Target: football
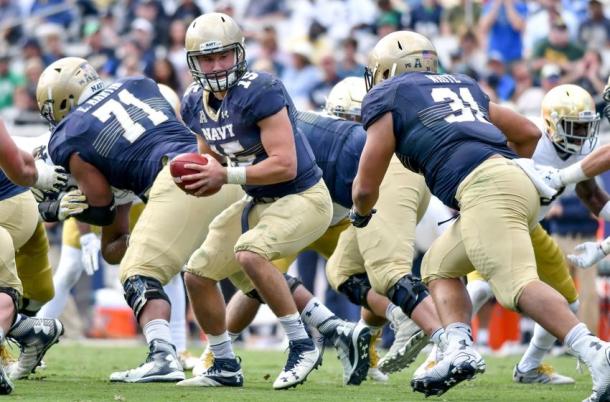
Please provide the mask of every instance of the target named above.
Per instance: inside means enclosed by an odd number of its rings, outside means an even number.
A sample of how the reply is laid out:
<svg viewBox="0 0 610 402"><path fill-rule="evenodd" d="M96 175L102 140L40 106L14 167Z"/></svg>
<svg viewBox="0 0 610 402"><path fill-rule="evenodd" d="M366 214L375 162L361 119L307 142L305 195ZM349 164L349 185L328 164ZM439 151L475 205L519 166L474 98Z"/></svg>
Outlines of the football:
<svg viewBox="0 0 610 402"><path fill-rule="evenodd" d="M186 181L180 180L182 176L198 173L199 171L191 169L185 167L186 164L191 164L206 165L208 161L207 157L198 153L186 153L175 156L170 162L170 172L177 186L187 193L192 193L184 187L194 181ZM210 189L202 195L207 196L217 193L220 189L220 187Z"/></svg>

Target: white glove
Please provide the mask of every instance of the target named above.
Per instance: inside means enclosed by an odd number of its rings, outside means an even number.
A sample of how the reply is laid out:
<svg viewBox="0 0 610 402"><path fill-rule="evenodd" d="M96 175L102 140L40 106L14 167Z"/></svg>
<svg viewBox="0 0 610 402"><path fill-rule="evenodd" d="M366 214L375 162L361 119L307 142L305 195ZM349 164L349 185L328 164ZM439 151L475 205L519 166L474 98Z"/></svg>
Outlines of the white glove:
<svg viewBox="0 0 610 402"><path fill-rule="evenodd" d="M579 254L572 254L566 255L571 264L579 268L586 269L603 259L606 255L602 248L600 243L594 242L587 242L579 244L574 251Z"/></svg>
<svg viewBox="0 0 610 402"><path fill-rule="evenodd" d="M50 165L39 159L35 160L35 165L38 172L38 178L34 186L38 189L48 192L55 193L60 191L66 184L68 180L68 175L63 167L60 166Z"/></svg>
<svg viewBox="0 0 610 402"><path fill-rule="evenodd" d="M59 206L58 217L59 221L63 221L69 217L79 214L89 207L86 201L86 197L79 189L75 189L66 193L61 197ZM82 236L81 239L82 242Z"/></svg>
<svg viewBox="0 0 610 402"><path fill-rule="evenodd" d="M85 271L88 275L93 275L99 268L99 255L101 248L101 243L97 235L93 233L86 233L80 237L81 251L81 261L84 267Z"/></svg>
<svg viewBox="0 0 610 402"><path fill-rule="evenodd" d="M540 165L535 164L535 168L543 179L546 185L556 190L562 189L566 185L562 181L561 177L560 170L550 166Z"/></svg>

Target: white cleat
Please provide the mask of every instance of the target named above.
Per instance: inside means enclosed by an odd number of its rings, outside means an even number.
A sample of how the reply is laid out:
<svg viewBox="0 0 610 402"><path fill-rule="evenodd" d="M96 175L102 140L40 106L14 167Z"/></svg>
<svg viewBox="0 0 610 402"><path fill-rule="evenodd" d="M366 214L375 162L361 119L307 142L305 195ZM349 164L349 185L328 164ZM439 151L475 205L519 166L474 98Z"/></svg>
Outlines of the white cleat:
<svg viewBox="0 0 610 402"><path fill-rule="evenodd" d="M199 359L191 354L188 350L181 351L178 355L179 360L184 370L191 370L198 364L199 360Z"/></svg>
<svg viewBox="0 0 610 402"><path fill-rule="evenodd" d="M389 350L379 362L379 369L385 373L391 373L400 371L409 366L416 358L420 352L429 342L429 337L410 319L397 307L392 312L391 325L395 332L395 340Z"/></svg>
<svg viewBox="0 0 610 402"><path fill-rule="evenodd" d="M243 386L243 375L239 361L235 358L228 359L220 358L213 359L212 365L201 375L184 380L177 383L178 386L214 387L228 386L229 387L239 387Z"/></svg>
<svg viewBox="0 0 610 402"><path fill-rule="evenodd" d="M595 349L592 351L593 359L589 362L585 361L591 375L593 384L592 393L587 399L583 400L583 402L610 402L610 343L602 341L599 338L591 336L585 341L589 343L589 348Z"/></svg>
<svg viewBox="0 0 610 402"><path fill-rule="evenodd" d="M201 355L196 363L192 369L192 373L194 377L203 375L214 363L214 355L207 345L206 348Z"/></svg>
<svg viewBox="0 0 610 402"><path fill-rule="evenodd" d="M136 368L124 371L111 373L110 378L110 382L140 383L157 382L175 382L184 380L185 376L177 356L173 345L163 341L155 339L151 343L149 347L149 352L146 361Z"/></svg>
<svg viewBox="0 0 610 402"><path fill-rule="evenodd" d="M576 383L573 378L557 373L552 366L543 363L538 367L524 372L519 369L518 364L514 367L513 374L513 381L519 383L525 383L527 384L538 383L559 385L572 384Z"/></svg>
<svg viewBox="0 0 610 402"><path fill-rule="evenodd" d="M282 371L273 383L273 388L277 390L286 389L299 385L306 381L307 377L313 369L318 367L320 363L320 354L312 339L308 338L289 342L289 354L287 363Z"/></svg>

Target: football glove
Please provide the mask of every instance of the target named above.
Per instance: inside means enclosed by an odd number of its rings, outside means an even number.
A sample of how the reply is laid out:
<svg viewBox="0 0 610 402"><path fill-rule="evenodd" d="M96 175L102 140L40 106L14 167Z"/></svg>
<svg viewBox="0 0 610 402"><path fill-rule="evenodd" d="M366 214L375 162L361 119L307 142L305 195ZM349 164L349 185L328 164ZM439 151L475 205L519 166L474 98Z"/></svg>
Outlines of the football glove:
<svg viewBox="0 0 610 402"><path fill-rule="evenodd" d="M63 221L69 217L80 214L90 206L86 202L86 196L77 189L65 193L61 194L60 198L55 200L44 200L38 204L39 212L44 220L47 222Z"/></svg>
<svg viewBox="0 0 610 402"><path fill-rule="evenodd" d="M93 275L99 268L99 255L101 248L101 244L100 240L96 234L92 233L87 233L80 236L81 252L81 261L83 265L85 272L89 275Z"/></svg>
<svg viewBox="0 0 610 402"><path fill-rule="evenodd" d="M62 190L68 181L68 175L63 167L46 164L41 158L34 161L38 172L38 178L33 187L46 192L56 193Z"/></svg>
<svg viewBox="0 0 610 402"><path fill-rule="evenodd" d="M577 245L574 251L578 254L572 254L566 255L571 264L579 268L585 269L595 264L604 258L606 254L602 248L601 244L596 242L587 242Z"/></svg>
<svg viewBox="0 0 610 402"><path fill-rule="evenodd" d="M376 213L376 209L372 209L369 214L365 215L361 215L356 211L355 207L352 207L349 212L349 219L352 225L358 228L362 228L368 225L368 224L371 219L373 214Z"/></svg>
<svg viewBox="0 0 610 402"><path fill-rule="evenodd" d="M559 190L565 186L562 180L560 171L561 170L550 166L540 165L535 164L535 168L542 178L545 184L554 189Z"/></svg>

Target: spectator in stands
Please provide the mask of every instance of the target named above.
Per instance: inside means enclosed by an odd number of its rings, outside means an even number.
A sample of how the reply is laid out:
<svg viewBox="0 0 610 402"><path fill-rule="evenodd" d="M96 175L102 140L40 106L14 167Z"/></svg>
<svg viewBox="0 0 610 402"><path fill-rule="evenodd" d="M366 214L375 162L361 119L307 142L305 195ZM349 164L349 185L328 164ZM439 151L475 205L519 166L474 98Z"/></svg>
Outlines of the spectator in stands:
<svg viewBox="0 0 610 402"><path fill-rule="evenodd" d="M454 67L453 71L460 71L467 74L473 72L478 76L482 76L487 70L487 55L481 48L479 41L473 30L468 30L462 34L460 38L459 53L461 66L456 69Z"/></svg>
<svg viewBox="0 0 610 402"><path fill-rule="evenodd" d="M577 65L577 61L584 56L584 50L572 40L570 38L567 26L561 18L558 18L553 21L549 36L538 43L532 55L532 67L536 72L546 64L551 63L559 65L562 70L568 72L572 71Z"/></svg>
<svg viewBox="0 0 610 402"><path fill-rule="evenodd" d="M461 36L465 30L470 30L477 26L481 15L481 7L480 3L467 0L460 0L459 4L457 4L451 7L444 7L441 19L441 31L445 34L450 34L456 36Z"/></svg>
<svg viewBox="0 0 610 402"><path fill-rule="evenodd" d="M42 16L46 22L59 25L64 28L68 28L74 19L72 3L66 0L34 0L31 7L30 12L32 16Z"/></svg>
<svg viewBox="0 0 610 402"><path fill-rule="evenodd" d="M281 78L297 109L309 109L309 94L315 84L319 81L320 73L316 67L311 63L312 48L308 41L302 41L293 44L290 50L290 57L291 61L285 68Z"/></svg>
<svg viewBox="0 0 610 402"><path fill-rule="evenodd" d="M86 23L83 28L83 37L89 48L86 57L85 57L98 73L106 77L115 75L120 61L116 58L114 49L110 47L105 46L105 41L101 33L101 25L98 20L93 20Z"/></svg>
<svg viewBox="0 0 610 402"><path fill-rule="evenodd" d="M376 22L376 32L378 37L382 38L389 34L398 30L401 28L400 15L399 13L387 12L380 15Z"/></svg>
<svg viewBox="0 0 610 402"><path fill-rule="evenodd" d="M173 15L171 17L172 21L181 20L187 24L187 25L200 15L204 13L198 5L192 0L181 0Z"/></svg>
<svg viewBox="0 0 610 402"><path fill-rule="evenodd" d="M598 0L590 0L588 8L588 17L580 26L578 36L579 41L586 49L599 49L605 46L610 39L610 20L604 14L603 4Z"/></svg>
<svg viewBox="0 0 610 402"><path fill-rule="evenodd" d="M40 26L36 29L36 34L41 43L43 51L43 60L46 67L55 61L66 56L64 53L64 38L65 32L62 26L56 24L48 23Z"/></svg>
<svg viewBox="0 0 610 402"><path fill-rule="evenodd" d="M13 102L13 95L17 87L24 86L25 82L24 76L11 70L10 65L10 61L11 59L7 52L0 54L0 110L12 106Z"/></svg>
<svg viewBox="0 0 610 402"><path fill-rule="evenodd" d="M326 102L326 99L330 91L334 86L337 83L341 80L337 73L337 67L335 57L331 54L327 54L321 58L320 65L322 72L322 77L312 88L309 93L309 101L313 109L317 110L322 109Z"/></svg>
<svg viewBox="0 0 610 402"><path fill-rule="evenodd" d="M138 43L132 39L127 39L122 44L118 52L119 59L121 60L119 67L117 69L116 77L119 78L142 75L144 74L144 63L141 56L142 50Z"/></svg>
<svg viewBox="0 0 610 402"><path fill-rule="evenodd" d="M121 40L118 34L118 25L114 13L108 10L100 16L100 20L101 28L100 26L101 37L104 38L104 42L105 46L115 49L121 44Z"/></svg>
<svg viewBox="0 0 610 402"><path fill-rule="evenodd" d="M575 63L575 67L562 81L580 86L589 92L594 98L597 103L602 103L601 95L606 83L601 71L602 67L602 59L600 53L592 47L591 49L587 50L583 57Z"/></svg>
<svg viewBox="0 0 610 402"><path fill-rule="evenodd" d="M564 83L562 79L562 73L561 69L558 65L554 64L547 64L541 69L540 76L540 83L543 90L545 94L553 88Z"/></svg>
<svg viewBox="0 0 610 402"><path fill-rule="evenodd" d="M156 56L153 45L153 34L154 36L153 26L147 19L141 18L137 18L131 25L131 35L134 41L137 42L138 46L141 50L141 60L143 64L143 71L146 76L151 77L153 73L153 67Z"/></svg>
<svg viewBox="0 0 610 402"><path fill-rule="evenodd" d="M568 9L564 9L561 4L561 0L540 0L532 5L534 8L539 3L539 8L531 13L528 17L524 37L525 54L527 58L533 53L537 43L545 39L549 36L552 29L552 24L557 20L563 21L567 28L569 36L572 40L576 40L579 23L578 19L572 11Z"/></svg>
<svg viewBox="0 0 610 402"><path fill-rule="evenodd" d="M482 35L488 38L488 52L499 52L507 65L522 58L523 50L523 32L525 28L527 13L527 7L524 1L518 0L492 0L485 4L479 24Z"/></svg>
<svg viewBox="0 0 610 402"><path fill-rule="evenodd" d="M167 35L169 24L169 20L161 3L157 0L140 0L135 10L136 20L143 19L149 23L151 27L150 38L151 42L151 46L160 46L158 45L167 46L168 44L168 35Z"/></svg>
<svg viewBox="0 0 610 402"><path fill-rule="evenodd" d="M168 87L172 88L175 92L180 94L183 93L184 88L182 88L177 76L176 71L172 63L166 58L160 58L154 61L153 75L151 78L158 83L167 85Z"/></svg>
<svg viewBox="0 0 610 402"><path fill-rule="evenodd" d="M169 32L169 46L167 50L167 57L173 65L180 83L180 88L187 88L192 81L192 77L187 64L184 49L184 40L187 27L185 20L179 19L175 19L170 23Z"/></svg>
<svg viewBox="0 0 610 402"><path fill-rule="evenodd" d="M443 7L438 3L438 0L421 0L423 1L411 11L410 18L409 28L431 39L437 37L439 34Z"/></svg>
<svg viewBox="0 0 610 402"><path fill-rule="evenodd" d="M17 5L15 0L0 0L0 26L2 26L1 37L3 39L10 44L16 44L21 38L23 34L22 26L23 24L23 20L21 15L21 11Z"/></svg>
<svg viewBox="0 0 610 402"><path fill-rule="evenodd" d="M489 86L493 88L499 100L504 102L510 100L511 97L515 89L515 82L511 75L507 71L505 62L501 53L497 51L494 51L489 54L488 64L487 64L489 72L486 79Z"/></svg>
<svg viewBox="0 0 610 402"><path fill-rule="evenodd" d="M277 33L273 26L265 26L261 32L256 37L258 46L256 47L252 58L248 63L253 66L257 65L258 67L254 70L262 69L271 73L279 77L283 74L285 66L281 59L278 42Z"/></svg>
<svg viewBox="0 0 610 402"><path fill-rule="evenodd" d="M349 37L342 42L343 56L337 67L337 73L341 79L350 76L356 76L361 77L364 73L364 66L358 59L358 42L355 38Z"/></svg>
<svg viewBox="0 0 610 402"><path fill-rule="evenodd" d="M534 84L533 76L527 61L522 60L514 63L511 68L512 76L515 81L515 89L511 98L518 112L527 116L536 117L540 116L541 110L541 104L546 91L540 87Z"/></svg>

